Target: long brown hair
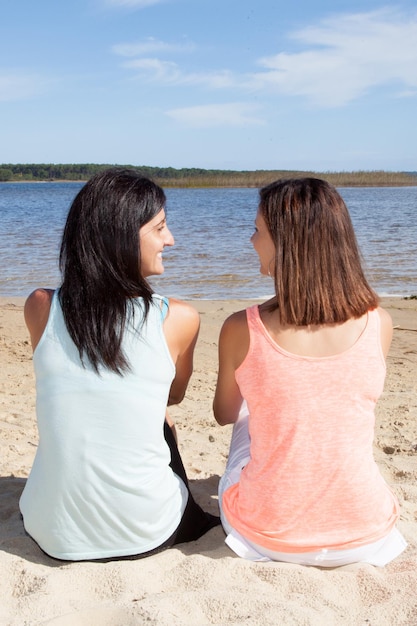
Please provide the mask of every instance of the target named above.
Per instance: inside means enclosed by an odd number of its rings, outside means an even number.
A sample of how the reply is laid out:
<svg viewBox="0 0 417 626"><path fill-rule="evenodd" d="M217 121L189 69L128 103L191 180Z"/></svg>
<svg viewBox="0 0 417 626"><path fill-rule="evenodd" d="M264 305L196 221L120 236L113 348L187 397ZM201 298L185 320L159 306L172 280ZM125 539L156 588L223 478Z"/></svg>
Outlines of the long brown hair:
<svg viewBox="0 0 417 626"><path fill-rule="evenodd" d="M324 180L313 178L299 178L278 180L260 190L259 210L265 220L275 246L275 260L274 277L276 297L272 308L277 309L281 324L302 326L338 323L362 316L369 310L378 306L379 298L368 283L362 267L360 253L349 212L342 198L335 188Z"/></svg>

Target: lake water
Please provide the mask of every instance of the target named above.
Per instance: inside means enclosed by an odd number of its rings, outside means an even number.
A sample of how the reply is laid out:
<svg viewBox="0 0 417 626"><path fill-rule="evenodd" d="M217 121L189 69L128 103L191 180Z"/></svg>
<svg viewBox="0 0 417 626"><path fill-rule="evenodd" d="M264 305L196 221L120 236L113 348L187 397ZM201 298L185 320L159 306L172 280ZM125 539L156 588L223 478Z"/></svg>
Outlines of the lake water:
<svg viewBox="0 0 417 626"><path fill-rule="evenodd" d="M272 280L260 275L257 257L249 241L252 232L258 199L257 189L166 189L168 223L176 241L175 247L167 249L164 254L165 274L150 281L157 292L186 299L240 299L264 297L272 293ZM55 287L59 284L58 255L62 230L71 202L83 183L0 183L0 296L27 296L36 286ZM349 209L355 228L369 281L380 295L417 295L417 187L401 188L344 188L339 190Z"/></svg>

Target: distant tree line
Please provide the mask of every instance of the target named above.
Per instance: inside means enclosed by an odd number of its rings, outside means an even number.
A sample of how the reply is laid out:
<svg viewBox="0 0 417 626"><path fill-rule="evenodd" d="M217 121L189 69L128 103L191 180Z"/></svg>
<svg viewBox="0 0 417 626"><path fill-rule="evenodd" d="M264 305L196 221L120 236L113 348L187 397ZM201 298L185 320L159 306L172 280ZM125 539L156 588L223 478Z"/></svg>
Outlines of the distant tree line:
<svg viewBox="0 0 417 626"><path fill-rule="evenodd" d="M79 181L88 180L92 175L108 166L92 164L2 164L0 167L0 181L40 181L73 180Z"/></svg>
<svg viewBox="0 0 417 626"><path fill-rule="evenodd" d="M170 187L259 187L267 184L279 178L287 177L316 176L327 180L336 186L417 186L417 172L356 171L352 172L320 172L289 170L268 170L240 171L192 168L184 168L140 166L127 165L122 167L130 167L140 172L145 176L151 178L163 186ZM0 164L0 182L39 181L85 181L98 172L113 165L108 164Z"/></svg>

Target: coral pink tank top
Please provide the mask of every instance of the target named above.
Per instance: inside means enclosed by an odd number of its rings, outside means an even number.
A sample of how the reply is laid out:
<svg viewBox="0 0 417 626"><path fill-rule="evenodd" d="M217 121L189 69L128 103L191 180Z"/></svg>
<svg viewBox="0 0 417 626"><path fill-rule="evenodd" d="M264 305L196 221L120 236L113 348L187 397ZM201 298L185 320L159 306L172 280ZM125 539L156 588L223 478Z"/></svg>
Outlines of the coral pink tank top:
<svg viewBox="0 0 417 626"><path fill-rule="evenodd" d="M286 352L274 342L261 321L257 305L246 310L251 343L247 356L236 372L236 380L249 407L249 431L251 439L251 458L241 474L240 481L225 492L223 499L224 512L231 525L246 538L268 549L283 552L302 552L326 549L345 549L357 547L376 541L390 532L398 517L398 503L382 477L373 457L374 407L383 389L386 367L380 343L380 322L377 310L369 312L365 330L351 348L340 354L327 357L305 357Z"/></svg>

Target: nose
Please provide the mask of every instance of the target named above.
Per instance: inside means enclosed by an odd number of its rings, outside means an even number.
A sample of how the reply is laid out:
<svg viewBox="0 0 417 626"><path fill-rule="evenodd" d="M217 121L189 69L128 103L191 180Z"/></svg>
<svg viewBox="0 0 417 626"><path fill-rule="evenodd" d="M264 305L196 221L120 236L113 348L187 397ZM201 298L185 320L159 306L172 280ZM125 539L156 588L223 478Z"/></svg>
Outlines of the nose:
<svg viewBox="0 0 417 626"><path fill-rule="evenodd" d="M174 237L169 229L167 229L166 237L164 242L164 246L173 246L175 243Z"/></svg>

